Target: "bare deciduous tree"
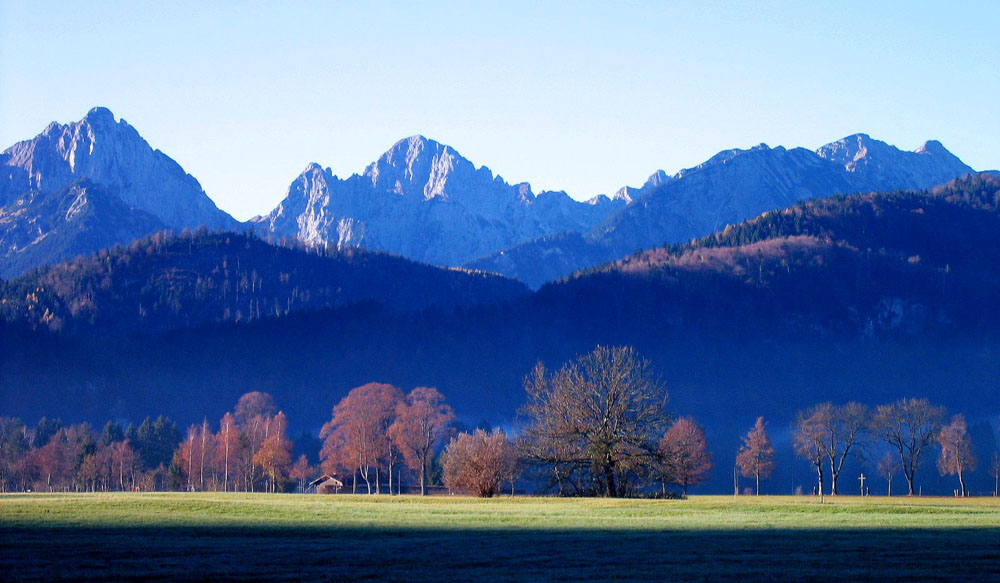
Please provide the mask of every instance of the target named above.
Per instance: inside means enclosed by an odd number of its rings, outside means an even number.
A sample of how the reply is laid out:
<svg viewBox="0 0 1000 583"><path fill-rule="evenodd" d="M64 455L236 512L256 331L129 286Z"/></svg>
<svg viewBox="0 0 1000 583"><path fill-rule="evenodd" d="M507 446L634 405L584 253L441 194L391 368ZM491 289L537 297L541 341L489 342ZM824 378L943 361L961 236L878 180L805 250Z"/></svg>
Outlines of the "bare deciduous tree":
<svg viewBox="0 0 1000 583"><path fill-rule="evenodd" d="M886 452L878 462L877 467L879 474L887 480L887 496L891 496L891 491L892 479L896 472L899 471L900 467L898 456L891 452Z"/></svg>
<svg viewBox="0 0 1000 583"><path fill-rule="evenodd" d="M516 470L516 456L512 445L503 431L499 430L489 433L480 429L471 434L461 433L451 440L445 450L442 461L444 483L451 490L469 491L481 497L491 497L498 493L502 482L511 479Z"/></svg>
<svg viewBox="0 0 1000 583"><path fill-rule="evenodd" d="M817 472L817 485L816 492L822 500L824 484L824 473L826 457L825 439L826 438L824 412L815 408L811 410L798 412L793 430L793 444L796 454L810 462Z"/></svg>
<svg viewBox="0 0 1000 583"><path fill-rule="evenodd" d="M829 460L831 472L831 495L838 495L838 480L846 460L853 450L860 445L869 423L869 412L867 407L857 402L850 402L845 405L835 406L828 404L824 406L829 411L824 416L827 421L826 434L824 441L825 452Z"/></svg>
<svg viewBox="0 0 1000 583"><path fill-rule="evenodd" d="M827 402L815 406L800 415L802 417L797 424L799 433L804 429L810 435L801 437L820 450L821 458L828 459L831 479L830 491L831 495L837 495L839 477L847 458L861 443L864 432L868 424L868 409L864 405L854 402L839 407ZM815 464L817 459L798 450L801 446L809 449L809 444L797 442L796 447L799 454L809 458ZM820 480L822 483L822 470L817 468Z"/></svg>
<svg viewBox="0 0 1000 583"><path fill-rule="evenodd" d="M592 476L596 491L608 496L625 495L628 481L649 468L655 459L657 443L665 428L667 420L665 409L667 397L664 385L652 371L650 363L639 357L633 347L599 347L567 364L550 376L540 364L524 383L529 398L521 412L530 420L525 430L525 455L531 461L564 470L586 472Z"/></svg>
<svg viewBox="0 0 1000 583"><path fill-rule="evenodd" d="M677 419L659 442L658 451L660 457L661 473L666 482L676 484L682 488L682 494L686 496L688 488L703 482L712 466L711 457L703 429L687 416Z"/></svg>
<svg viewBox="0 0 1000 583"><path fill-rule="evenodd" d="M774 468L774 450L766 431L765 423L763 417L758 417L754 426L743 439L743 444L740 449L737 458L737 464L743 477L753 477L755 481L755 494L760 495L760 479L769 477Z"/></svg>
<svg viewBox="0 0 1000 583"><path fill-rule="evenodd" d="M927 399L907 398L885 405L878 406L872 421L872 432L891 446L898 453L902 470L908 486L908 495L915 495L915 473L921 462L921 457L925 449L935 441L946 413L943 407L931 405Z"/></svg>
<svg viewBox="0 0 1000 583"><path fill-rule="evenodd" d="M971 442L964 417L960 414L952 417L950 423L942 427L937 437L941 449L937 465L942 476L947 475L957 475L960 487L959 492L960 496L965 497L967 492L964 476L966 471L974 471L977 464L976 456L973 456Z"/></svg>

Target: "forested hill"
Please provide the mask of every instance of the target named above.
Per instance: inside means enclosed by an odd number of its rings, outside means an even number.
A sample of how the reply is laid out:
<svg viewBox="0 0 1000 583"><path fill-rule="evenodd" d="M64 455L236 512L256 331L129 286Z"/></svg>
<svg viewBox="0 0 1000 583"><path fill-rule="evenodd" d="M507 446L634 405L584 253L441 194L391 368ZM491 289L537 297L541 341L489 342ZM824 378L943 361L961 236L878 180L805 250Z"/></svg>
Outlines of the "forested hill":
<svg viewBox="0 0 1000 583"><path fill-rule="evenodd" d="M838 196L799 203L785 210L770 212L689 244L653 249L580 274L564 282L546 286L536 296L537 303L574 313L617 310L620 317L659 321L685 327L761 327L771 330L838 332L850 335L895 332L1000 330L1000 318L994 308L1000 283L1000 178L984 174L963 178L929 191Z"/></svg>
<svg viewBox="0 0 1000 583"><path fill-rule="evenodd" d="M5 320L60 332L151 332L221 322L246 322L308 310L339 307L368 300L400 311L500 303L528 293L519 282L492 275L423 265L391 255L352 248L337 252L269 244L249 234L197 232L171 235L165 230L124 247L119 246L59 264L37 269L8 282L0 282L0 313Z"/></svg>

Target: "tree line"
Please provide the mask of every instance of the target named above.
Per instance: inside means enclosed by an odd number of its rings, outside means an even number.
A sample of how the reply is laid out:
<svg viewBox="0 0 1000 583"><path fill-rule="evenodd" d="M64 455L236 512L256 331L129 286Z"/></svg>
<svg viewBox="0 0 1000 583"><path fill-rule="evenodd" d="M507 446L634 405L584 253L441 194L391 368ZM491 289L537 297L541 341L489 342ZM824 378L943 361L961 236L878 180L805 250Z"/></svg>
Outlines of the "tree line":
<svg viewBox="0 0 1000 583"><path fill-rule="evenodd" d="M331 420L323 427L322 470L350 479L351 492L381 493L384 483L389 493L402 491L398 483L393 487L393 476L400 476L401 467L419 477L421 493L425 493L431 467L436 458L444 487L489 497L499 492L504 483L513 484L527 471L529 480L561 495L628 496L657 485L664 494L669 484L684 490L703 481L712 465L703 429L690 418L672 420L666 411L667 393L661 380L652 371L650 364L629 347L609 348L600 346L550 374L540 363L525 380L528 403L521 409L521 434L512 440L504 430L457 432L454 412L435 388L418 387L405 396L399 388L374 382L354 389L333 408Z"/></svg>
<svg viewBox="0 0 1000 583"><path fill-rule="evenodd" d="M17 418L0 417L0 488L4 491L128 491L145 490L230 491L282 491L291 477L307 478L311 472L304 457L291 464L292 441L287 437L287 420L282 412L276 410L273 399L265 393L252 392L241 396L234 410L225 414L214 432L207 420L191 426L182 434L176 422L162 416L123 428L118 422L109 421L99 433L87 423L65 425L58 419L41 418L35 427L28 427Z"/></svg>
<svg viewBox="0 0 1000 583"><path fill-rule="evenodd" d="M936 466L941 476L956 476L958 483L956 494L963 497L969 495L965 475L976 470L978 463L964 416L959 413L948 418L946 409L921 398L903 398L892 403L880 405L872 409L855 401L840 406L826 402L798 412L792 428L793 447L797 456L809 462L816 473L815 494L823 496L825 492L835 496L840 492L839 483L846 460L851 456L862 462L874 461L878 474L887 482L887 494L892 495L892 479L901 472L906 482L908 496L916 495L916 472L936 448ZM763 418L758 418L756 424L744 438L736 459L736 466L744 477L755 479L757 494L760 490L760 479L769 477L774 469L774 449L768 436ZM994 480L994 495L1000 494L1000 454L994 452L990 460L989 471Z"/></svg>
<svg viewBox="0 0 1000 583"><path fill-rule="evenodd" d="M162 417L126 427L109 421L99 433L87 424L68 425L44 417L32 428L13 418L0 418L0 488L4 490L66 491L155 490L281 492L300 490L321 472L338 478L353 493L403 493L416 481L421 495L439 484L452 491L493 497L508 484L512 493L518 480L542 492L566 496L665 496L673 492L683 495L706 480L713 464L704 430L694 419L669 413L666 385L650 364L631 347L598 347L550 372L541 362L523 379L526 398L516 421L516 438L501 429L461 430L454 411L436 387L417 387L407 393L388 383L369 383L353 389L333 407L329 421L322 428L318 467L312 465L304 454L294 459L287 418L266 392L245 393L214 427L205 419L182 433L175 422ZM910 398L870 409L859 403L823 403L797 413L791 437L795 453L816 470L816 494L838 494L841 474L849 457L874 461L891 488L892 477L902 471L910 495L915 493L915 473L935 447L941 475L957 475L960 495L967 494L965 475L978 466L964 419L924 400ZM739 492L736 472L754 480L756 493L775 468L775 451L763 418L758 418L737 452L733 487ZM990 471L1000 486L1000 457L993 455Z"/></svg>

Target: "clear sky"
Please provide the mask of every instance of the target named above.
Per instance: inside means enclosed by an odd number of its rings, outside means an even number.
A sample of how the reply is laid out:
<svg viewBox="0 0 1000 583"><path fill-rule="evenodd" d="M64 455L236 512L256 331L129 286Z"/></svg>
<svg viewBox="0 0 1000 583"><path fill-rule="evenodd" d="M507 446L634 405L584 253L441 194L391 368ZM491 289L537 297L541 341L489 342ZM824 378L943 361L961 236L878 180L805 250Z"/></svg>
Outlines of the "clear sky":
<svg viewBox="0 0 1000 583"><path fill-rule="evenodd" d="M344 176L359 172L399 138L419 133L451 145L478 165L485 164L511 182L530 181L535 189L564 189L578 200L640 183L658 167L671 172L700 163L719 150L758 144L815 147L861 131L908 150L935 138L976 169L1000 168L1000 33L1000 1L922 2L578 2L204 2L0 1L0 149L39 133L50 121L78 121L93 105L105 105L197 178L220 207L241 219L273 209L298 173L313 160Z"/></svg>

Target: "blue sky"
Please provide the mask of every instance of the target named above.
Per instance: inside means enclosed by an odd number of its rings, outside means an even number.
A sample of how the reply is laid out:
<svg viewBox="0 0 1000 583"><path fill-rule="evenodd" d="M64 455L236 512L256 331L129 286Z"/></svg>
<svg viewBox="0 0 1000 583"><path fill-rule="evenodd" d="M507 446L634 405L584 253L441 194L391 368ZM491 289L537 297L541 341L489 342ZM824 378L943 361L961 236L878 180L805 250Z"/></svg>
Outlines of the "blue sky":
<svg viewBox="0 0 1000 583"><path fill-rule="evenodd" d="M275 207L296 175L312 160L343 176L360 171L399 138L419 133L449 144L477 164L485 164L511 182L530 181L535 189L564 189L579 200L641 182L657 168L673 171L700 163L719 150L758 144L815 147L861 131L908 150L936 138L976 169L1000 168L1000 34L1000 2L520 2L404 3L382 2L11 2L0 0L0 148L39 133L49 121L77 121L94 105L107 106L196 177L219 206L242 220Z"/></svg>

